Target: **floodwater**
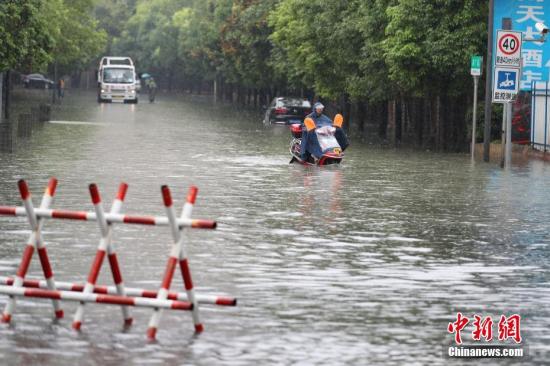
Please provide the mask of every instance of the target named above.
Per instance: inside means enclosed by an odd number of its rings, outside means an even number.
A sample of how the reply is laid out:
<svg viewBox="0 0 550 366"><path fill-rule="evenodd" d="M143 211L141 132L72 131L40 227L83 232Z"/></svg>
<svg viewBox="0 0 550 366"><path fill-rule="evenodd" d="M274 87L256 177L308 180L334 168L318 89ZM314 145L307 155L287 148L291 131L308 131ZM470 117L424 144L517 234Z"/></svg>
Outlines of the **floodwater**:
<svg viewBox="0 0 550 366"><path fill-rule="evenodd" d="M535 161L520 163L507 172L491 164L472 164L468 156L378 148L353 142L341 167L311 168L288 164L290 135L284 127L263 127L259 115L216 106L205 99L161 95L155 104L97 104L93 93L68 93L61 108L54 112L53 120L12 153L0 153L0 205L21 205L15 182L22 177L28 180L36 204L50 175L60 179L54 208L93 210L87 189L89 183L98 183L107 210L121 180L130 184L125 206L127 213L164 215L160 186L167 183L172 189L176 206L181 208L190 184L200 187L194 217L219 220L217 231L192 230L186 240L196 292L237 296L238 307L200 307L206 331L194 336L190 313L164 311L157 342L148 342L145 335L151 309L132 309L136 325L124 331L120 311L116 306L87 304L82 332L74 332L70 326L76 304L63 302L66 318L55 324L49 300L19 298L13 326L0 325L0 364L51 365L193 364L197 365L338 364L436 365L460 363L443 357L454 338L446 329L459 311L472 319L474 314L493 317L495 339L500 315L520 314L524 349L531 356L522 360L525 364L545 364L550 353L550 184L550 165ZM159 287L171 244L169 228L115 225L113 235L126 285L153 289ZM84 282L100 237L96 222L45 221L44 232L56 280ZM29 232L24 218L0 217L0 276L15 273ZM28 276L37 278L42 274L35 257ZM99 283L113 283L105 262ZM461 335L466 342L472 344L470 324ZM511 360L484 360L484 364L515 364ZM183 290L181 276L175 275L172 288ZM0 306L7 298L0 295Z"/></svg>

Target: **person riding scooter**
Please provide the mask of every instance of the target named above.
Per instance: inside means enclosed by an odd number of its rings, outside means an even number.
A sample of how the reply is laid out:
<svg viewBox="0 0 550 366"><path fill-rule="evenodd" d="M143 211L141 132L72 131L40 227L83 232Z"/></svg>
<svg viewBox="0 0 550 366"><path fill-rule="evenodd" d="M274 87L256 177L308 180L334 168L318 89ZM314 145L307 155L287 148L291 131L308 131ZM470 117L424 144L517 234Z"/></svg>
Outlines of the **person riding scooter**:
<svg viewBox="0 0 550 366"><path fill-rule="evenodd" d="M332 125L336 130L334 135L343 152L348 147L349 143L348 139L341 127L337 125L333 125L333 121L325 115L323 114L324 106L322 103L318 102L314 104L313 112L306 117L306 119L310 119L314 122L314 126L307 126L302 130L302 134L300 152L301 158L304 162L308 160L309 156L313 156L314 160L319 159L322 155L321 147L314 129Z"/></svg>

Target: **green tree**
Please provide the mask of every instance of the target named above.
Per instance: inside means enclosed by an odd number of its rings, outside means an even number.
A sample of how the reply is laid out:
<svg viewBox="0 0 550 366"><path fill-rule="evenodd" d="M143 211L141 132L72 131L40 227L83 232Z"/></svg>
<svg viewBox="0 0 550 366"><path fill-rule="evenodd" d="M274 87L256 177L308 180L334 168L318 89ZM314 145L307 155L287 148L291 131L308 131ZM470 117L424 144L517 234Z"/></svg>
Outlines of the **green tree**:
<svg viewBox="0 0 550 366"><path fill-rule="evenodd" d="M395 3L395 0L375 0L377 1L362 2L356 12L350 13L346 21L347 26L355 27L360 34L361 41L361 45L353 57L357 58L358 68L355 73L348 76L346 84L346 90L354 100L365 100L375 102L384 101L393 98L395 91L395 84L390 81L388 77L388 69L385 57L383 46L385 39L385 30L388 24L389 19L386 10L390 4Z"/></svg>
<svg viewBox="0 0 550 366"><path fill-rule="evenodd" d="M191 0L152 0L138 2L135 14L131 16L121 32L121 36L115 40L113 47L114 53L131 56L136 62L140 70L150 72L164 76L169 82L169 88L172 82L181 72L182 59L178 50L178 28L174 23L173 19L179 11L190 4Z"/></svg>
<svg viewBox="0 0 550 366"><path fill-rule="evenodd" d="M468 69L470 55L482 52L486 31L486 12L479 9L486 9L484 1L476 0L457 1L449 0L439 0L431 3L419 0L402 0L387 9L389 21L386 31L386 38L382 44L390 78L406 94L424 95L429 91L446 92L453 89L461 93L465 82L470 80Z"/></svg>
<svg viewBox="0 0 550 366"><path fill-rule="evenodd" d="M92 0L50 0L44 3L44 18L50 20L47 24L47 32L52 36L54 43L51 53L52 60L60 67L67 71L75 70L79 70L89 65L92 60L98 57L105 47L107 39L107 35L105 31L99 28L98 22L93 16L93 4Z"/></svg>
<svg viewBox="0 0 550 366"><path fill-rule="evenodd" d="M480 0L437 0L429 2L418 0L344 0L340 1L306 0L97 0L96 15L104 14L102 23L112 36L113 50L117 53L132 56L141 68L161 75L170 82L201 85L205 81L217 80L228 87L228 96L236 89L241 93L245 89L309 90L322 97L349 106L349 101L356 103L359 119L375 117L383 122L388 115L386 101L395 107L393 129L421 141L425 130L438 145L451 129L454 141L459 145L465 132L463 120L464 112L457 107L469 92L471 80L467 71L470 54L485 52L487 3ZM449 122L449 126L441 121L440 114ZM423 122L424 115L435 120ZM46 34L56 35L54 29ZM63 0L50 0L55 3Z"/></svg>
<svg viewBox="0 0 550 366"><path fill-rule="evenodd" d="M46 19L42 16L43 4L40 0L13 0L0 2L0 70L25 67L28 68L32 67L39 68L46 64L51 58L50 51L54 45L54 40L46 30L47 26Z"/></svg>
<svg viewBox="0 0 550 366"><path fill-rule="evenodd" d="M107 39L107 43L105 51L107 55L111 55L113 52L113 44L121 36L125 26L131 16L135 14L137 4L137 0L96 0L95 4L94 15L95 19L97 19L101 28L104 29L109 36Z"/></svg>
<svg viewBox="0 0 550 366"><path fill-rule="evenodd" d="M200 1L196 0L190 6L182 9L173 16L174 23L178 30L178 49L184 61L183 65L186 75L195 81L204 80L214 80L219 73L223 73L224 67L224 59L222 53L220 41L220 34L221 24L230 13L231 5L231 0L216 1L214 0Z"/></svg>
<svg viewBox="0 0 550 366"><path fill-rule="evenodd" d="M271 14L270 23L274 29L271 37L276 47L274 51L272 61L280 76L288 73L290 82L295 86L304 86L314 90L321 96L335 98L348 92L347 84L358 74L359 62L358 56L362 46L361 34L356 23L357 19L355 15L359 9L360 1L327 2L322 0L283 0Z"/></svg>
<svg viewBox="0 0 550 366"><path fill-rule="evenodd" d="M267 19L270 12L279 0L260 1L256 0L233 1L231 14L221 28L221 45L226 69L231 70L230 76L233 82L240 83L246 87L261 88L270 87L274 82L275 74L269 61L271 56L272 44L269 38L272 31L268 24Z"/></svg>

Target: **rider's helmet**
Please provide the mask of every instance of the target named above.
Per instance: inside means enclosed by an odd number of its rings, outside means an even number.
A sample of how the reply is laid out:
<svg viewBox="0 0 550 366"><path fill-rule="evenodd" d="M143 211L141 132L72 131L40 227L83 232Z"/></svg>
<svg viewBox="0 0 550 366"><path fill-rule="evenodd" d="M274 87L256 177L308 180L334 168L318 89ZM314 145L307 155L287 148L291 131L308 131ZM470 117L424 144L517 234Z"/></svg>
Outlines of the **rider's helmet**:
<svg viewBox="0 0 550 366"><path fill-rule="evenodd" d="M318 102L314 104L314 109L313 107L314 111L318 114L320 114L322 113L324 109L324 105L322 103Z"/></svg>

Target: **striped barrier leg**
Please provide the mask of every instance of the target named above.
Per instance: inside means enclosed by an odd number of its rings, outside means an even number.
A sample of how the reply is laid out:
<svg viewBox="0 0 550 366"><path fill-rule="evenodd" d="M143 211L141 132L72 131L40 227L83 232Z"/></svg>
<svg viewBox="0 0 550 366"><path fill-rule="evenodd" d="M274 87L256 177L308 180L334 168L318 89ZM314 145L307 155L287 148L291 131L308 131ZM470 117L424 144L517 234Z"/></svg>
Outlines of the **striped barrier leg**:
<svg viewBox="0 0 550 366"><path fill-rule="evenodd" d="M180 230L180 235L179 239L180 243L180 248L179 263L187 295L188 301L193 304L192 318L194 323L195 331L199 333L203 331L204 328L200 320L198 302L196 297L194 291L190 268L189 267L187 252L183 242L184 236ZM198 191L198 187L191 186L188 192L187 199L182 211L181 217L185 219L191 219L192 212ZM179 240L175 236L174 240Z"/></svg>
<svg viewBox="0 0 550 366"><path fill-rule="evenodd" d="M32 231L25 250L12 287L22 287L24 280L26 274L35 249L38 251L40 261L49 290L55 290L55 284L53 280L53 274L45 246L41 238L40 234L44 221L36 216L30 192L27 183L22 179L18 181L18 187L22 198L29 223ZM57 183L56 178L51 178L46 189L41 202L40 209L48 209L52 203ZM12 295L6 305L2 317L2 322L10 323L15 306L15 299ZM55 316L62 319L63 315L59 301L54 299L53 302Z"/></svg>
<svg viewBox="0 0 550 366"><path fill-rule="evenodd" d="M110 236L109 239L107 249L108 259L116 289L117 295L126 296L126 290L123 281L119 264L111 238ZM128 187L127 183L121 183L116 197L111 208L111 213L117 213L121 211L124 200ZM129 306L122 306L121 308L125 326L131 326L133 319L131 316ZM109 225L106 220L102 221L98 220L99 224L105 227Z"/></svg>
<svg viewBox="0 0 550 366"><path fill-rule="evenodd" d="M41 231L43 219L38 218L39 225L37 247L38 254L45 278L49 290L55 291L56 287L53 274L47 252L46 247L41 235ZM57 179L51 178L44 194L43 200L39 209L47 209L52 204L57 184ZM63 310L61 308L60 301L54 298L52 301L54 308L56 318L63 318L64 314ZM44 200L48 200L45 205Z"/></svg>
<svg viewBox="0 0 550 366"><path fill-rule="evenodd" d="M176 266L180 255L181 248L179 240L176 240L172 246L170 254L165 271L162 283L156 298L160 300L163 300L167 298L168 293ZM163 185L161 188L163 199L169 221L175 221L175 213L170 191L167 185ZM147 335L149 339L155 339L160 320L162 314L161 309L155 309L148 326ZM180 233L176 223L175 225L171 225L170 224L173 236L179 238Z"/></svg>
<svg viewBox="0 0 550 366"><path fill-rule="evenodd" d="M83 290L84 295L93 293L96 282L111 239L112 227L111 225L107 225L107 223L101 202L99 191L96 184L90 184L89 188L93 205L94 205L97 220L99 224L101 233L101 237L96 254L89 273L87 282ZM80 330L82 323L85 303L81 302L78 306L73 321L73 329ZM114 204L112 209L116 209L120 210L122 205L122 200L119 204Z"/></svg>

